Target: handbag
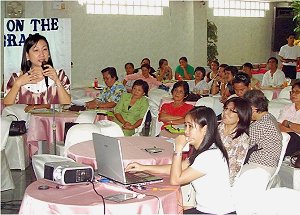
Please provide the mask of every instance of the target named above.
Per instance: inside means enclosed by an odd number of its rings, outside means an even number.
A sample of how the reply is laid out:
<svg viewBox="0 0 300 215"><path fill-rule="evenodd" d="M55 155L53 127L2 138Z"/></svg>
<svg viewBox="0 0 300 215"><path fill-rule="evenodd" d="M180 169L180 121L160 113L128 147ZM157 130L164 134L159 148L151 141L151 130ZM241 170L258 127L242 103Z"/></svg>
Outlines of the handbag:
<svg viewBox="0 0 300 215"><path fill-rule="evenodd" d="M22 120L18 120L17 116L12 114L8 114L7 116L13 116L17 119L16 121L12 121L11 125L10 126L9 132L9 136L17 136L25 134L27 130L26 127L26 121Z"/></svg>
<svg viewBox="0 0 300 215"><path fill-rule="evenodd" d="M300 150L298 151L297 151L293 154L291 155L290 159L292 166L296 168L300 168Z"/></svg>

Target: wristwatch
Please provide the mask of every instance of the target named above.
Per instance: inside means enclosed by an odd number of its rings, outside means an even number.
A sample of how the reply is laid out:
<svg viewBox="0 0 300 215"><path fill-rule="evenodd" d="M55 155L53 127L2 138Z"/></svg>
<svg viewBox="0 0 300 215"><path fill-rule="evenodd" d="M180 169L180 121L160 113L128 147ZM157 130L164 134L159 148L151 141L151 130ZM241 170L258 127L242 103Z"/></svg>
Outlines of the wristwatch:
<svg viewBox="0 0 300 215"><path fill-rule="evenodd" d="M291 121L287 121L286 126L287 128L291 128L290 127L292 123Z"/></svg>
<svg viewBox="0 0 300 215"><path fill-rule="evenodd" d="M182 156L182 152L174 152L173 155L176 156Z"/></svg>

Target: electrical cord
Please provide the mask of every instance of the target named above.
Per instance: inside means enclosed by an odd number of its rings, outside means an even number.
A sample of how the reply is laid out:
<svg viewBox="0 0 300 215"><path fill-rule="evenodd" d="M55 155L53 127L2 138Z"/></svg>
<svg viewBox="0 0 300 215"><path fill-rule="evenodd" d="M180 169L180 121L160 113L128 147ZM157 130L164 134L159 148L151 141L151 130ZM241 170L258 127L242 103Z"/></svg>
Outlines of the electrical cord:
<svg viewBox="0 0 300 215"><path fill-rule="evenodd" d="M104 215L106 214L106 209L105 200L103 196L104 195L99 194L95 188L95 185L93 181L89 180L90 184L91 183L93 187L93 189L97 195L101 197L102 199L104 210L103 208L104 212Z"/></svg>

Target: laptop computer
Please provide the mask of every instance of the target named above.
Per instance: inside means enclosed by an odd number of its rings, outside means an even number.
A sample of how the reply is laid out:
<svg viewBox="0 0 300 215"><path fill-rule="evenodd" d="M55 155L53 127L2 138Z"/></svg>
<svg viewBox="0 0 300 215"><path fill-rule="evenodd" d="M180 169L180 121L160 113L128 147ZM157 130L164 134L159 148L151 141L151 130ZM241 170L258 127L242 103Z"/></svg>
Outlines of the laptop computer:
<svg viewBox="0 0 300 215"><path fill-rule="evenodd" d="M155 183L157 182L161 182L164 180L160 177L158 177L145 172L124 172L125 166L124 168L121 146L121 141L114 137L109 137L101 134L93 133L93 141L96 158L97 165L98 169L98 175L99 175L124 185L145 184Z"/></svg>

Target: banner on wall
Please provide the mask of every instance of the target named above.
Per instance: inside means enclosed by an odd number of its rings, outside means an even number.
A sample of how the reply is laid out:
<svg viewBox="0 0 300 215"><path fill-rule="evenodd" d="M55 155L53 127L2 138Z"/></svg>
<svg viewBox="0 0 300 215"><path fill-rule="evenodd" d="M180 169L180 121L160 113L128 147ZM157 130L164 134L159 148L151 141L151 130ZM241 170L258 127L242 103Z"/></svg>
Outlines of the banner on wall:
<svg viewBox="0 0 300 215"><path fill-rule="evenodd" d="M71 19L61 18L34 18L14 19L10 19L6 18L3 25L4 29L4 75L4 90L6 87L6 85L12 73L20 71L23 47L25 41L27 37L31 34L38 33L46 37L48 41L52 60L55 69L63 69L68 76L71 82Z"/></svg>

